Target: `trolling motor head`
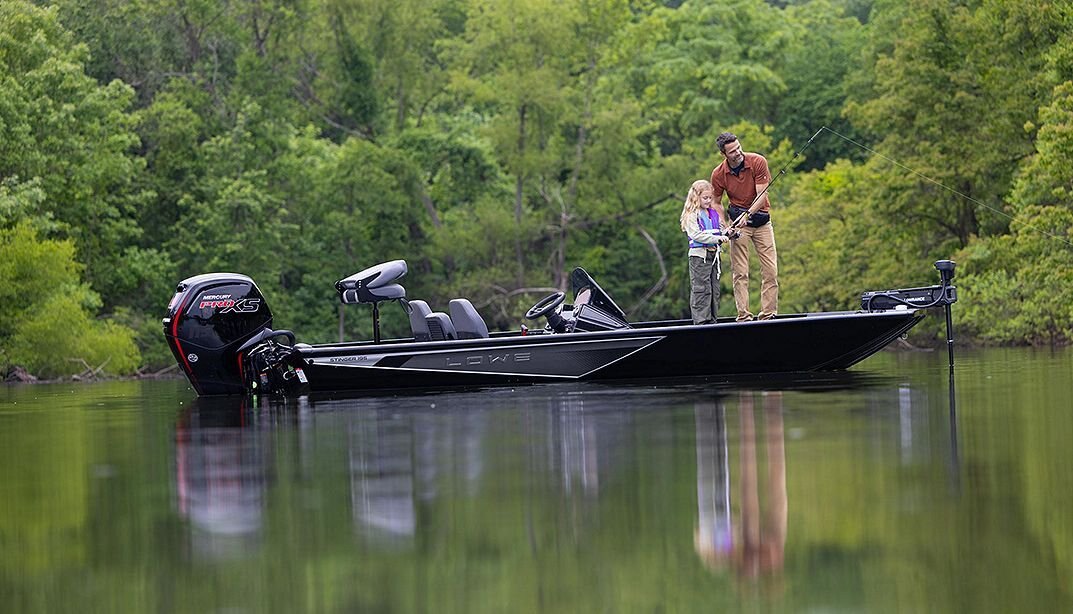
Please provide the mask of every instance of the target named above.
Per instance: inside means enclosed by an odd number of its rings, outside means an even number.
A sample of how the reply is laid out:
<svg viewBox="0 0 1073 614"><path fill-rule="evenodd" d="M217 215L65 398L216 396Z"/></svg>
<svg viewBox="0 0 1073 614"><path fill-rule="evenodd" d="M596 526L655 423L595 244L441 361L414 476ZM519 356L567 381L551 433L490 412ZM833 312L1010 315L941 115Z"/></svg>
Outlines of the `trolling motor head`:
<svg viewBox="0 0 1073 614"><path fill-rule="evenodd" d="M943 285L949 285L955 274L956 263L951 260L939 260L934 263L935 268L939 271Z"/></svg>

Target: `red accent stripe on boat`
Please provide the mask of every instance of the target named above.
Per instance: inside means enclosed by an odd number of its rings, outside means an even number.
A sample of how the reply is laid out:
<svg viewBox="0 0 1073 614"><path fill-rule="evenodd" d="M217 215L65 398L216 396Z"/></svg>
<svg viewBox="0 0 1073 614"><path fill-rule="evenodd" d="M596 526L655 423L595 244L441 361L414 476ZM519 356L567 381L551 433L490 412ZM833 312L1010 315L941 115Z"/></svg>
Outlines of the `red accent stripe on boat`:
<svg viewBox="0 0 1073 614"><path fill-rule="evenodd" d="M243 353L239 352L237 356L238 369L240 378L240 381L244 387L245 381L243 363Z"/></svg>

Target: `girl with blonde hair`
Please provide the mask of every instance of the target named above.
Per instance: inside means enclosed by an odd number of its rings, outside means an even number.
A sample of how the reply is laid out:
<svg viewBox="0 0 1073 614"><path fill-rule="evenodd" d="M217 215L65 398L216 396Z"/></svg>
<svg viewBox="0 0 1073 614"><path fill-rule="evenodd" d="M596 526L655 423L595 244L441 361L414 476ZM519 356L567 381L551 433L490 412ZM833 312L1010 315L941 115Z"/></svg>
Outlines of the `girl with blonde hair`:
<svg viewBox="0 0 1073 614"><path fill-rule="evenodd" d="M691 290L690 305L693 324L711 324L716 322L720 292L719 280L721 272L719 257L721 244L730 240L721 228L720 220L725 218L721 203L715 200L712 184L704 179L693 182L686 199L680 218L681 229L689 239L688 264Z"/></svg>

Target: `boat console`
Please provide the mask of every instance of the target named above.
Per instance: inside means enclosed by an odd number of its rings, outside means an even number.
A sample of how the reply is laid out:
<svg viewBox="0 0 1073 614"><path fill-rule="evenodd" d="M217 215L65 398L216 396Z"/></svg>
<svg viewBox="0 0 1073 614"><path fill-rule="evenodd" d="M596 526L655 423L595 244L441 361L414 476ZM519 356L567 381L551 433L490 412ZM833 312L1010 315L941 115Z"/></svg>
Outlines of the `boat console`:
<svg viewBox="0 0 1073 614"><path fill-rule="evenodd" d="M583 268L577 266L570 276L575 298L572 305L562 305L566 294L562 292L553 293L538 301L525 315L526 319L535 320L545 316L547 320L546 331L552 333L588 332L618 330L631 328L623 311Z"/></svg>

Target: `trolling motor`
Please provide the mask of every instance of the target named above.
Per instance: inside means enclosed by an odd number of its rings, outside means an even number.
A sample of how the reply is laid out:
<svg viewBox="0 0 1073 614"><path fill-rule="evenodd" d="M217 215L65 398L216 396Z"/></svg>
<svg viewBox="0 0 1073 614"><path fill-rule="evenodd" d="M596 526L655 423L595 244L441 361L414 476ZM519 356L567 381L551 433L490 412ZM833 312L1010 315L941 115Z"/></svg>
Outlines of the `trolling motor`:
<svg viewBox="0 0 1073 614"><path fill-rule="evenodd" d="M953 353L953 335L951 307L957 300L956 288L951 282L955 274L956 262L949 260L940 260L933 263L940 275L941 284L937 285L915 288L864 292L861 297L861 310L866 311L880 311L894 309L925 309L943 305L945 311L949 364L951 370L954 364Z"/></svg>

